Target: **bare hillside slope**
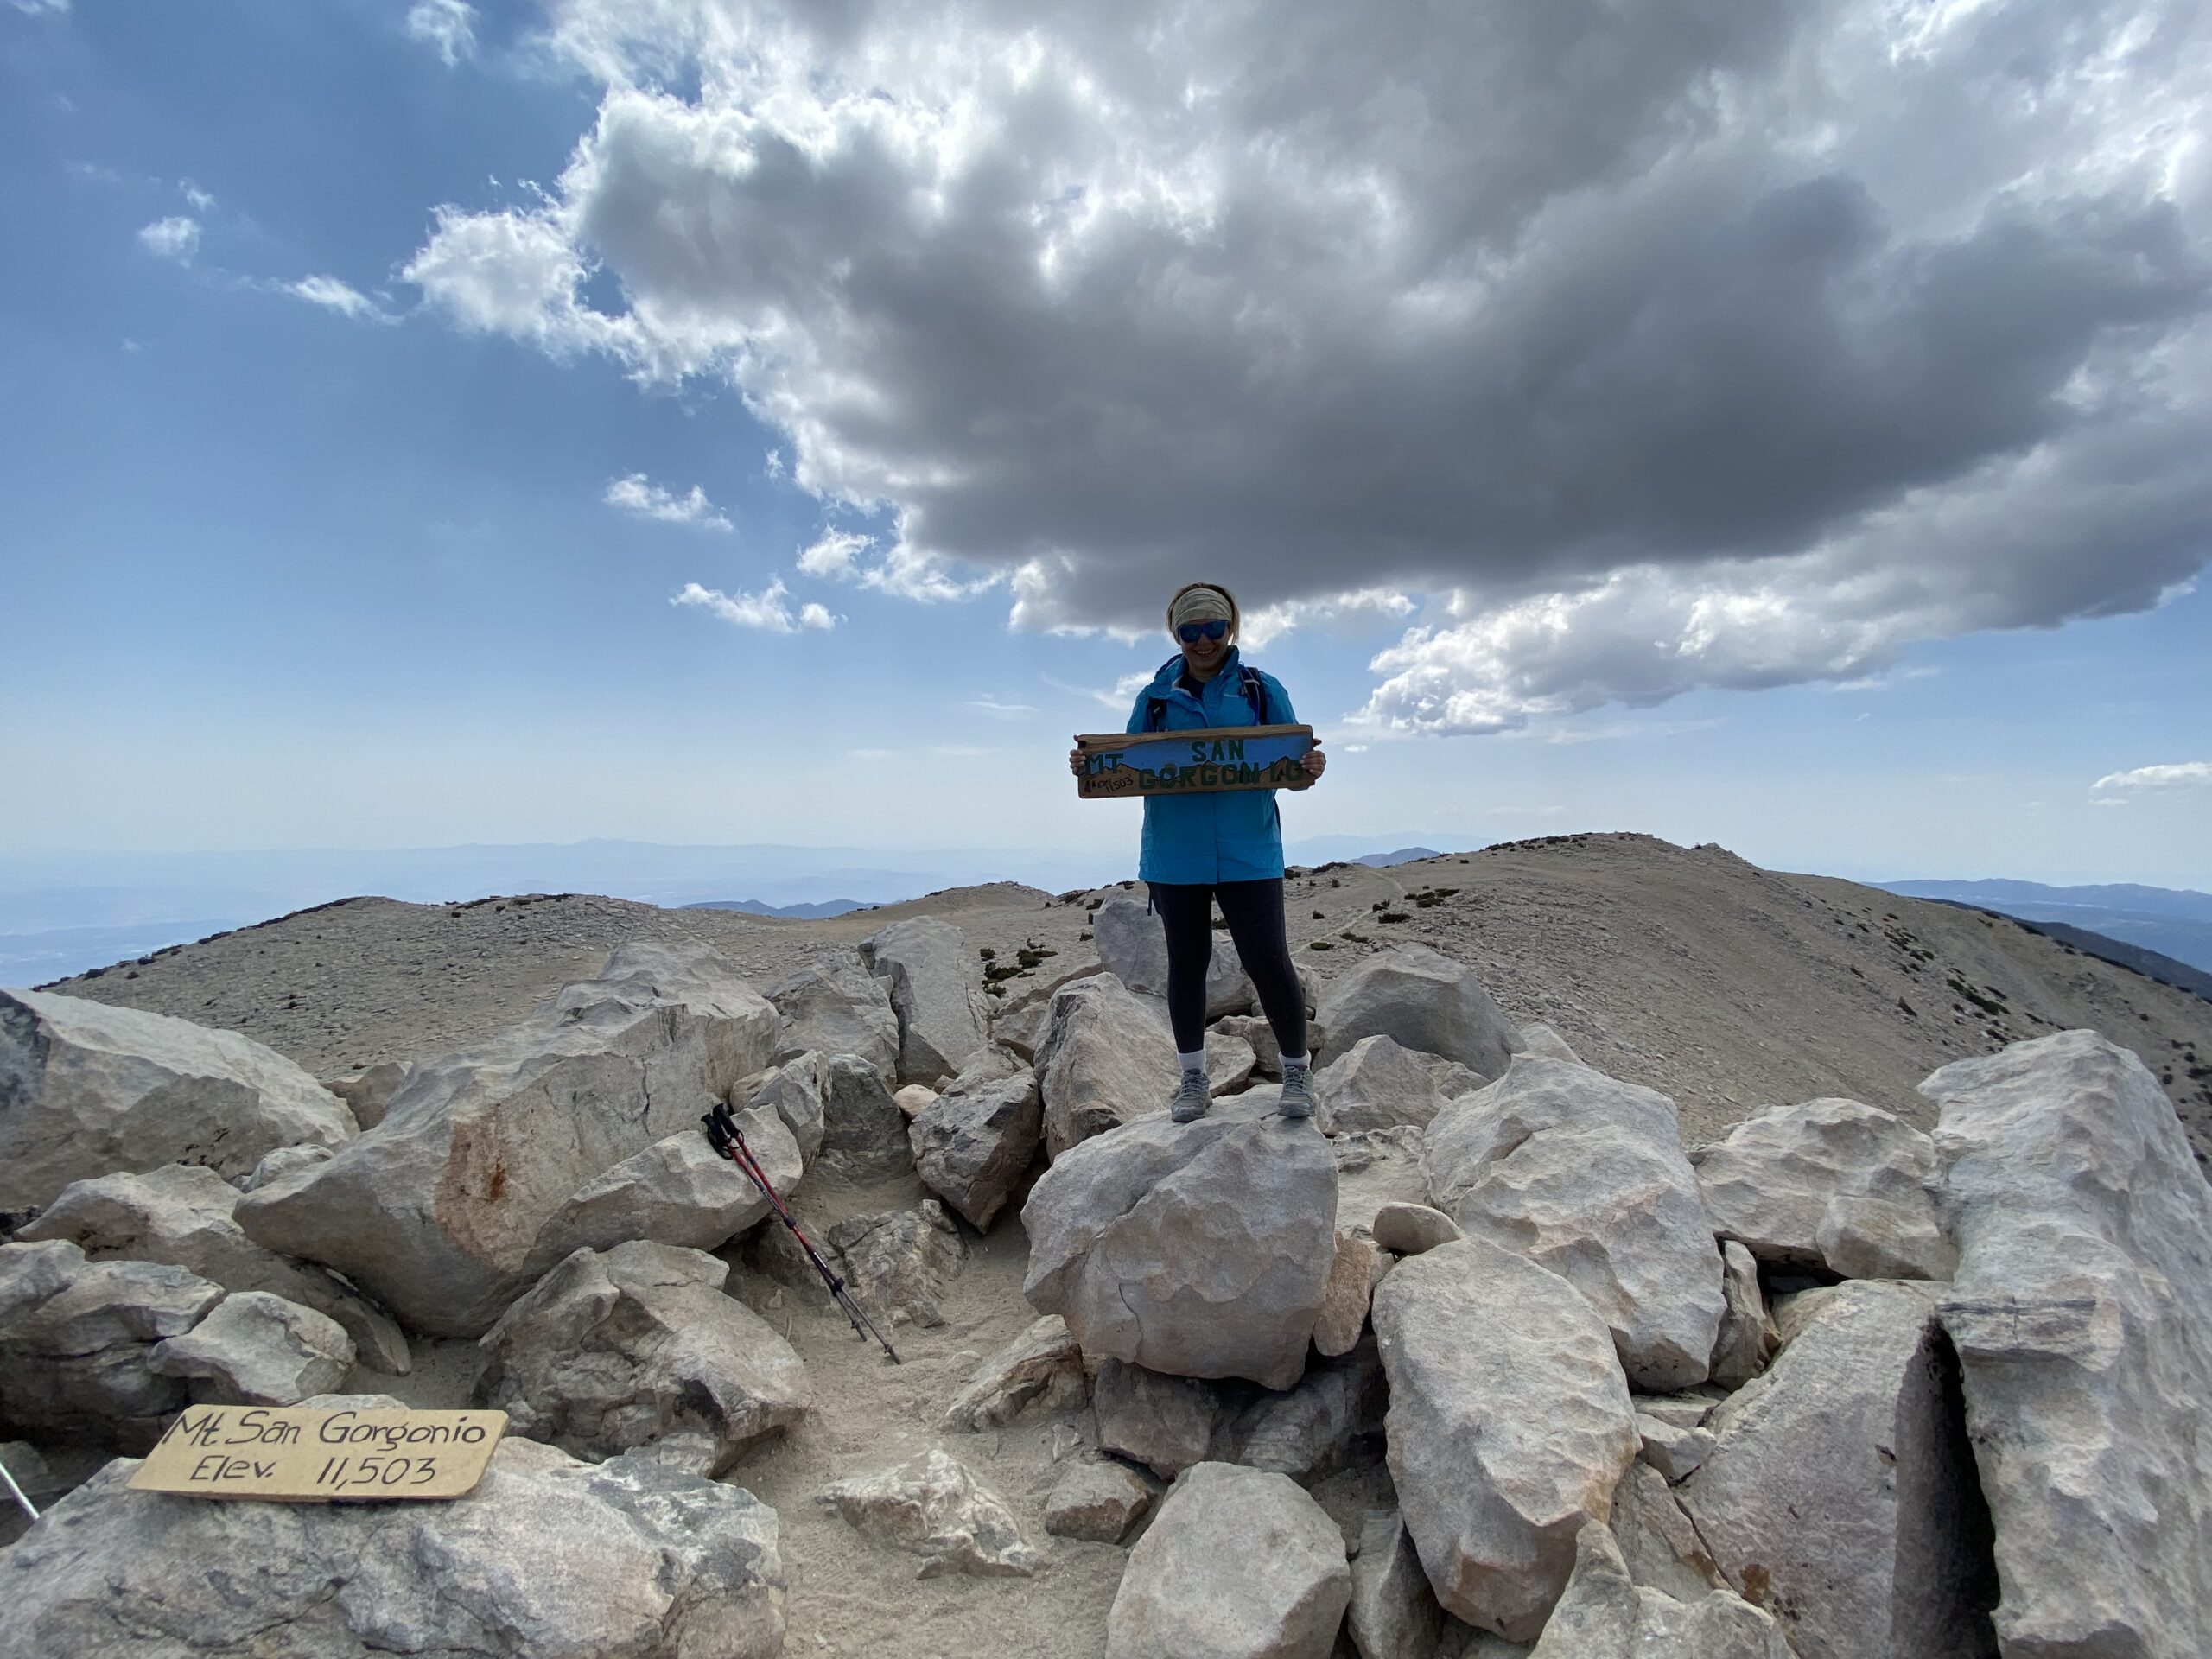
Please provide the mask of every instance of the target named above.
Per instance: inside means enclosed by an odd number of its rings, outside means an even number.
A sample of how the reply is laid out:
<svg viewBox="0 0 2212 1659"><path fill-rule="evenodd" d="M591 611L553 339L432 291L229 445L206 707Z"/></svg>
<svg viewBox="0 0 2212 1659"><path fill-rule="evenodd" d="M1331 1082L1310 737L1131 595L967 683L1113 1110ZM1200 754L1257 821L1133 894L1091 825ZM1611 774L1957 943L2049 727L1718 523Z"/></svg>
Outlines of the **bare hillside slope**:
<svg viewBox="0 0 2212 1659"><path fill-rule="evenodd" d="M2212 1156L2212 1004L2000 918L1827 878L1766 872L1712 844L1688 849L1640 834L1592 834L1546 838L1382 868L1336 865L1294 875L1287 902L1295 954L1323 976L1387 944L1417 939L1474 964L1511 1016L1550 1020L1592 1065L1674 1096L1689 1141L1710 1138L1761 1103L1840 1093L1930 1121L1913 1085L1945 1061L2056 1029L2092 1027L2137 1052L2167 1085L2202 1162ZM764 986L827 950L851 944L899 915L941 914L1005 963L1025 945L1056 954L1039 971L1081 958L1091 893L1059 898L1001 883L817 921L672 909L581 895L495 899L449 906L350 899L57 984L54 988L245 1031L323 1074L442 1051L521 1016L562 982L594 973L613 944L634 938L710 939Z"/></svg>

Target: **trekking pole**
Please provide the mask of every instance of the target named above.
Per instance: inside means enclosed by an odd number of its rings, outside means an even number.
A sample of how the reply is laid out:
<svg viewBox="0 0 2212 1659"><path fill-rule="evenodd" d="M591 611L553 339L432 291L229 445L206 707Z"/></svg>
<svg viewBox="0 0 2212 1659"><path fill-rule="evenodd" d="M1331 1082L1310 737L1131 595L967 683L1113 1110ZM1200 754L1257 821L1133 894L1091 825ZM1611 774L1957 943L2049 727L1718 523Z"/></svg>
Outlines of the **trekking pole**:
<svg viewBox="0 0 2212 1659"><path fill-rule="evenodd" d="M874 1326L859 1304L848 1292L843 1280L833 1271L800 1228L796 1218L775 1189L746 1141L727 1103L719 1103L701 1119L711 1146L719 1155L736 1164L767 1200L774 1215L786 1228L824 1280L832 1296L863 1341L872 1338L880 1344L893 1363L902 1363L892 1345Z"/></svg>
<svg viewBox="0 0 2212 1659"><path fill-rule="evenodd" d="M4 1460L0 1460L0 1479L4 1479L8 1489L16 1503L34 1523L39 1520L40 1513L17 1484L11 1471L7 1469Z"/></svg>

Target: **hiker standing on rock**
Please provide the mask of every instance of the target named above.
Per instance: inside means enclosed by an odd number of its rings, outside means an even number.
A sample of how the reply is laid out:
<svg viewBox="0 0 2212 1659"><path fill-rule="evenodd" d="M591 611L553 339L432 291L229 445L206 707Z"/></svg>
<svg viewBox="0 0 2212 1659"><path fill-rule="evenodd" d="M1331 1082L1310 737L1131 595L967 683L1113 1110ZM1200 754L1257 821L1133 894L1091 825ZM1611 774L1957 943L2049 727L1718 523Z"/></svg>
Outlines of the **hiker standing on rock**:
<svg viewBox="0 0 2212 1659"><path fill-rule="evenodd" d="M1281 1116L1310 1118L1313 1107L1304 995L1288 951L1284 906L1284 861L1280 819L1273 789L1146 796L1139 875L1148 886L1152 907L1162 918L1168 953L1167 1004L1182 1075L1170 1109L1175 1122L1194 1122L1205 1114L1211 1099L1204 1057L1207 972L1213 947L1212 910L1217 903L1244 970L1252 981L1282 1056ZM1290 700L1278 680L1243 663L1236 643L1240 617L1235 600L1218 584L1188 583L1176 592L1166 610L1166 626L1179 648L1136 698L1126 730L1130 734L1298 722ZM1309 778L1319 779L1326 764L1317 747L1301 762ZM1084 759L1080 749L1071 751L1071 769L1080 776Z"/></svg>

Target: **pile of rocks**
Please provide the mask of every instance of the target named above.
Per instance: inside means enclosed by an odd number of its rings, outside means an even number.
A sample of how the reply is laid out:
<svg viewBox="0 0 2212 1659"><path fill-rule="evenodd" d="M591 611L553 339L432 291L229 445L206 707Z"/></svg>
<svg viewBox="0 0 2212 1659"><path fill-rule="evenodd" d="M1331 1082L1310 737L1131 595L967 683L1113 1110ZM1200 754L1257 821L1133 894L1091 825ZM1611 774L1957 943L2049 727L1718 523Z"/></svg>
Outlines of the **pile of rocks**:
<svg viewBox="0 0 2212 1659"><path fill-rule="evenodd" d="M1176 1125L1158 920L1119 896L1096 910L1097 956L994 1000L957 928L906 920L760 994L708 948L628 945L529 1020L468 1050L322 1084L241 1037L56 996L0 994L0 1438L12 1469L46 1446L141 1452L187 1402L326 1401L355 1366L404 1373L410 1335L478 1340L477 1401L507 1411L512 1434L475 1494L427 1508L215 1505L128 1492L126 1458L75 1490L0 1560L1 1651L91 1651L124 1627L150 1633L115 1652L775 1654L785 1637L777 1516L737 1485L756 1446L806 1418L816 1385L785 1339L727 1289L731 1262L810 1287L813 1270L751 1185L696 1129L707 1103L725 1101L781 1191L832 1181L907 1196L839 1221L822 1239L858 1297L887 1325L935 1325L978 1237L1020 1218L1033 1323L940 1403L942 1446L823 1487L820 1503L919 1571L1027 1579L1062 1548L1128 1548L1103 1643L1109 1656L1491 1659L1978 1659L1985 1654L2191 1656L2212 1649L2212 1455L2199 1428L2212 1387L2212 1200L2162 1091L2135 1057L2093 1032L2063 1032L1929 1077L1934 1135L1878 1105L1829 1098L1764 1107L1713 1145L1685 1147L1671 1100L1586 1066L1548 1026L1512 1026L1469 968L1414 945L1309 982L1318 1117L1276 1115L1280 1055L1230 952L1208 981L1212 1111ZM956 1452L1025 1415L1080 1416L1087 1427L1032 1531ZM192 1565L250 1556L250 1581Z"/></svg>

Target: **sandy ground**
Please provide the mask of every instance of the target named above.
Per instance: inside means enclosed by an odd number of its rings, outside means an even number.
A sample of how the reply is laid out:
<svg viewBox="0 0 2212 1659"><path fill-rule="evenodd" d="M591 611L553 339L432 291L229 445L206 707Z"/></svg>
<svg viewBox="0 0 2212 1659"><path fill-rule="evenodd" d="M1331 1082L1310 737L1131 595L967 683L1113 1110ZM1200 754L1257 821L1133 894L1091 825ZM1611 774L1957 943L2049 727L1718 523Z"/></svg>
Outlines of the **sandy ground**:
<svg viewBox="0 0 2212 1659"><path fill-rule="evenodd" d="M2088 1025L2134 1049L2166 1082L2202 1160L2212 1155L2212 1094L2200 1056L2212 1056L2212 1005L1993 918L1826 879L1764 872L1714 846L1686 849L1638 835L1554 837L1379 871L1335 866L1293 876L1287 902L1295 954L1324 975L1400 939L1426 942L1475 966L1511 1018L1550 1020L1591 1064L1675 1097L1688 1141L1710 1138L1763 1103L1841 1093L1931 1122L1914 1084L1944 1061L2052 1030ZM779 1287L735 1265L731 1288L785 1332L810 1368L817 1405L801 1427L750 1452L728 1475L778 1509L787 1573L791 1655L1096 1659L1126 1550L1050 1538L1041 1512L1052 1484L1096 1434L1088 1413L1027 1416L986 1435L940 1435L937 1421L974 1368L1033 1317L1019 1294L1027 1253L1015 1203L971 1252L936 1329L896 1328L901 1367L859 1341L822 1294ZM429 907L365 898L286 918L56 988L247 1032L321 1074L442 1051L523 1015L563 982L594 974L611 947L628 938L703 938L731 954L760 987L901 914L941 913L1004 962L1025 944L1051 951L1039 973L1083 958L1089 899L1005 886L966 889L830 921L791 921L569 896ZM1010 1505L1049 1563L1034 1580L916 1579L918 1559L864 1540L814 1502L830 1481L893 1465L940 1443ZM474 1344L422 1342L416 1374L396 1381L357 1370L349 1388L394 1392L420 1405L463 1404L477 1370ZM913 1205L924 1191L911 1179L866 1190L809 1181L794 1198L816 1237L842 1216ZM1371 1471L1328 1482L1316 1494L1350 1530L1368 1503L1387 1500L1387 1478Z"/></svg>

